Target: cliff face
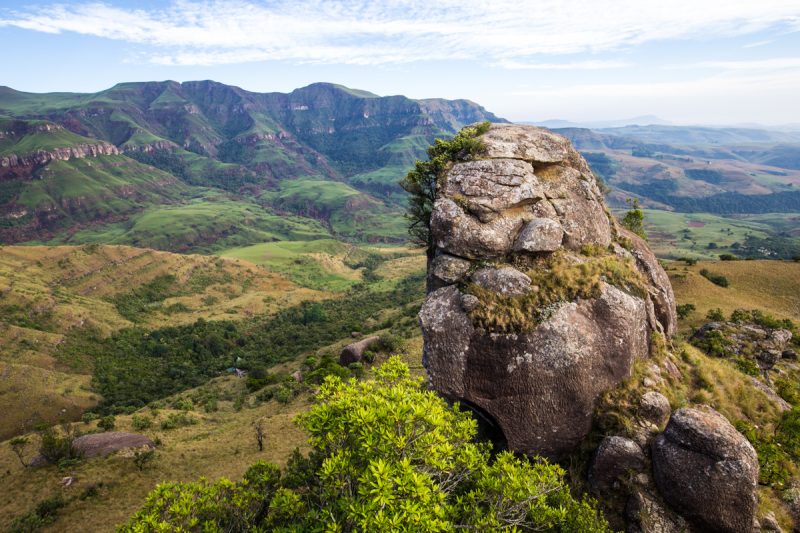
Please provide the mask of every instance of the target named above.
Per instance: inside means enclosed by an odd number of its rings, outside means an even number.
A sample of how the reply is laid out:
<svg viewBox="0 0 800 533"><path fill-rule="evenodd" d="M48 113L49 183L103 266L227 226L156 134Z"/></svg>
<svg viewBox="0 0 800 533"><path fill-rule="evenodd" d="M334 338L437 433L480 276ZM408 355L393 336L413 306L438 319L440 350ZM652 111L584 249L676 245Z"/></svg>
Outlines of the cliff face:
<svg viewBox="0 0 800 533"><path fill-rule="evenodd" d="M429 266L429 292L420 314L425 344L425 363L433 387L447 397L472 407L500 433L510 449L528 454L559 457L572 451L590 431L593 407L598 396L630 375L634 359L648 357L654 334L671 335L675 330L675 304L669 280L643 241L623 231L607 212L595 179L584 160L563 137L531 126L494 125L481 138L485 151L481 159L456 163L441 180L430 223L437 251Z"/></svg>
<svg viewBox="0 0 800 533"><path fill-rule="evenodd" d="M0 158L0 172L4 169L11 169L17 167L26 167L31 168L37 166L44 165L54 160L58 160L65 161L73 158L96 157L99 155L116 155L120 154L120 150L113 145L102 142L100 143L88 143L67 147L55 148L51 150L39 150L26 154L19 155L15 154L10 154Z"/></svg>

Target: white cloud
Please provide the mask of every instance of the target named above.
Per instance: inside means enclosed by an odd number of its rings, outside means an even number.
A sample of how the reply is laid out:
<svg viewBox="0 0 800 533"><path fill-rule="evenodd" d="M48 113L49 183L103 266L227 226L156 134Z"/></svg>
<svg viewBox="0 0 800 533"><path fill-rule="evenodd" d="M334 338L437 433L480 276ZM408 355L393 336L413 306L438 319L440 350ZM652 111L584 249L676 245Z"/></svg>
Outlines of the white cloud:
<svg viewBox="0 0 800 533"><path fill-rule="evenodd" d="M305 62L360 64L391 64L428 60L477 59L508 68L552 69L556 68L593 69L614 67L601 61L577 61L562 67L553 62L538 62L541 56L596 53L624 49L655 40L748 34L780 25L793 31L800 30L800 4L795 0L686 0L658 1L626 0L538 0L534 3L508 0L381 0L276 0L268 3L252 0L178 0L161 9L134 9L99 3L69 2L0 13L0 25L50 33L71 32L156 47L152 61L163 64L192 65L228 64L272 59Z"/></svg>
<svg viewBox="0 0 800 533"><path fill-rule="evenodd" d="M631 66L631 63L622 61L612 60L592 60L571 62L559 63L540 63L521 61L510 59L504 59L495 64L500 67L511 70L601 70L623 68Z"/></svg>

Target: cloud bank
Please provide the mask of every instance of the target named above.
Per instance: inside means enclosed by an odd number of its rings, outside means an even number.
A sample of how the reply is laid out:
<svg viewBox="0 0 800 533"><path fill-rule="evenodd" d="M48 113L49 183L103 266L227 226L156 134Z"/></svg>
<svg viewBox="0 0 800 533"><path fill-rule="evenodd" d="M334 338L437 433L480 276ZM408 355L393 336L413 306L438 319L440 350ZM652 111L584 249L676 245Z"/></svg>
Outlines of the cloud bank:
<svg viewBox="0 0 800 533"><path fill-rule="evenodd" d="M432 60L478 60L504 69L565 69L559 62L541 61L542 56L563 56L624 50L653 41L745 35L773 28L789 31L800 31L800 3L795 0L702 0L672 0L668 2L644 2L640 0L539 0L535 3L503 0L423 0L376 1L362 0L310 0L292 1L212 0L200 2L177 0L162 8L143 9L118 4L74 2L0 11L0 25L45 33L74 33L147 46L150 62L166 65L211 65L276 60L310 63L367 65L398 64ZM573 60L568 68L592 70L625 66L619 61Z"/></svg>

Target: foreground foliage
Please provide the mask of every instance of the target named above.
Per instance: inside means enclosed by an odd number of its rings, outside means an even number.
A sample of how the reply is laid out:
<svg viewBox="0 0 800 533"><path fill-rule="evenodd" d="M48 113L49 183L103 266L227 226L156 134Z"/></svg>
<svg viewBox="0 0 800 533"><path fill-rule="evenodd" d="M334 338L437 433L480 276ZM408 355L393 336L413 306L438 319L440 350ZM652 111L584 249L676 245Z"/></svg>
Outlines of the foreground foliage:
<svg viewBox="0 0 800 533"><path fill-rule="evenodd" d="M283 474L274 465L256 463L239 483L229 481L163 484L150 494L144 508L119 530L127 532L173 531L451 531L455 529L587 532L608 530L607 524L590 502L574 500L563 480L563 469L543 461L529 462L505 452L492 458L488 444L475 443L476 424L469 414L449 405L422 386L422 380L409 377L409 369L394 357L376 371L376 380L363 382L330 377L323 384L311 410L299 418L300 425L309 432L312 451L306 458L296 450Z"/></svg>

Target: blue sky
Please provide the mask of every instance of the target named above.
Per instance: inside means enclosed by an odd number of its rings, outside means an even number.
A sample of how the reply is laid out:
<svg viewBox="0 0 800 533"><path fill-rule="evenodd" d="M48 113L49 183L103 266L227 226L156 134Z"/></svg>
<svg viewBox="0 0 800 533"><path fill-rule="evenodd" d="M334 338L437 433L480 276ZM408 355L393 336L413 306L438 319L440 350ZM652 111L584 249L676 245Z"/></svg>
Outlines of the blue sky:
<svg viewBox="0 0 800 533"><path fill-rule="evenodd" d="M0 0L0 49L4 50L0 84L32 92L68 91L95 92L122 81L212 79L256 91L286 91L318 81L329 81L382 94L404 94L411 97L468 98L511 120L564 119L583 122L653 114L678 124L800 124L800 2L796 0L543 0L536 1L400 0L390 2L363 0L294 0L123 1L15 2Z"/></svg>

